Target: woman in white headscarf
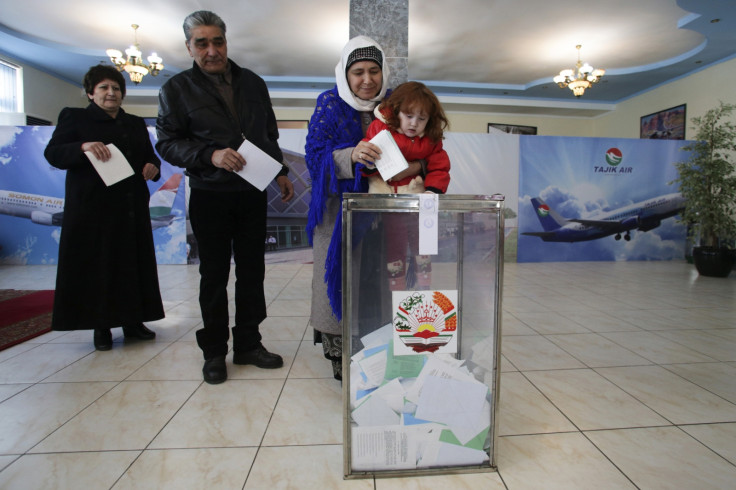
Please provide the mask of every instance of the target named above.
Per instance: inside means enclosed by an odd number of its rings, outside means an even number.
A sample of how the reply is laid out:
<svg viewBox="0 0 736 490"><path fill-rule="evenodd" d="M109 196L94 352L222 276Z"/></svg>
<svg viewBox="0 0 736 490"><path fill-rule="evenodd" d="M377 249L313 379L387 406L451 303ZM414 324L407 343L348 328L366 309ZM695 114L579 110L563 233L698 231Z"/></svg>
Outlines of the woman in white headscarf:
<svg viewBox="0 0 736 490"><path fill-rule="evenodd" d="M340 321L342 316L341 265L341 200L343 192L366 192L367 186L356 167L366 163L372 163L380 156L380 150L369 142L361 141L374 116L373 110L386 96L388 85L388 71L383 50L374 40L365 36L359 36L350 40L343 49L340 61L336 67L336 86L320 95L309 124L305 156L312 182L312 188L307 230L314 256L314 267L312 287L312 304L310 322L315 330L315 341L321 341L326 358L332 361L335 379L341 379L342 342ZM421 164L413 161L406 174L415 175L421 172Z"/></svg>

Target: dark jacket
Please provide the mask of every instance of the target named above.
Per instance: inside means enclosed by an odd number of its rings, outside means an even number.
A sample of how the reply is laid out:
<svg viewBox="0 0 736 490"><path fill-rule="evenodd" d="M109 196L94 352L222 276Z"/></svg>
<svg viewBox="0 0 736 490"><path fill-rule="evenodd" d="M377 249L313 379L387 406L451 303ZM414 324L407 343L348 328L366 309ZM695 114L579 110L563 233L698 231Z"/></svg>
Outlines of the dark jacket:
<svg viewBox="0 0 736 490"><path fill-rule="evenodd" d="M185 168L192 188L228 191L251 190L255 189L238 175L215 167L210 160L215 150L227 148L238 149L245 138L278 161L283 162L282 153L278 145L278 131L275 117L266 85L263 79L248 69L241 68L230 59L234 102L238 118L234 117L215 87L195 62L191 69L179 73L164 84L159 92L159 110L157 122L158 140L155 147L163 159L174 165ZM279 175L287 175L288 169L285 165Z"/></svg>
<svg viewBox="0 0 736 490"><path fill-rule="evenodd" d="M164 313L158 285L157 270L148 203L151 195L141 172L145 164L150 162L160 168L160 162L153 149L148 131L142 118L127 114L121 109L115 120L92 102L86 109L66 108L61 111L58 122L44 155L52 166L66 171L64 212L59 247L56 289L52 328L58 330L110 328L163 318ZM95 141L112 143L119 148L133 168L135 174L111 186L105 185L82 150L81 144Z"/></svg>

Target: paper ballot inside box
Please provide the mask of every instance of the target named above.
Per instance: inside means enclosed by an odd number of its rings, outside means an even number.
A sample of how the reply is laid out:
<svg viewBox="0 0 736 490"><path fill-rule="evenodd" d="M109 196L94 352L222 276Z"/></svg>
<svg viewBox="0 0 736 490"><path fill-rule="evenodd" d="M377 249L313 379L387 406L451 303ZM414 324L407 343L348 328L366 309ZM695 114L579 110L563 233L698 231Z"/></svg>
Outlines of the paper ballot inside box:
<svg viewBox="0 0 736 490"><path fill-rule="evenodd" d="M369 141L381 149L381 155L379 159L374 162L383 180L386 181L400 172L408 168L408 164L398 147L393 137L388 130L382 130Z"/></svg>

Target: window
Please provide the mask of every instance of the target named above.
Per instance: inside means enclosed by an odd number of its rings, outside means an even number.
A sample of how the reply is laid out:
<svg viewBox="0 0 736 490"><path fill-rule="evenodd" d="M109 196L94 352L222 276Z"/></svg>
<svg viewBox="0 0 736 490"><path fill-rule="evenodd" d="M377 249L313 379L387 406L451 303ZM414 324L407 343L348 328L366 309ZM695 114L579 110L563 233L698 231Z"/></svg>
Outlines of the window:
<svg viewBox="0 0 736 490"><path fill-rule="evenodd" d="M4 60L0 59L0 112L24 112L22 92L22 68Z"/></svg>

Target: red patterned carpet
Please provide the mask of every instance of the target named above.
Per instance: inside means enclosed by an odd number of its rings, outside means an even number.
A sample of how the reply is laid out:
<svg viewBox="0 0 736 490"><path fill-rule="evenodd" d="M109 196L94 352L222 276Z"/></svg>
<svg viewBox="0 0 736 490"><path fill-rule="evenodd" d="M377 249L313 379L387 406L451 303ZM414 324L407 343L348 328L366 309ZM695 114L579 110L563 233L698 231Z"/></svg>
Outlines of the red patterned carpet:
<svg viewBox="0 0 736 490"><path fill-rule="evenodd" d="M0 350L2 350L50 331L54 294L54 290L0 290Z"/></svg>

